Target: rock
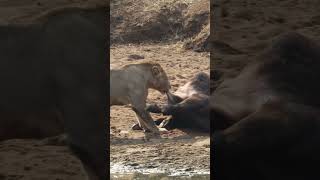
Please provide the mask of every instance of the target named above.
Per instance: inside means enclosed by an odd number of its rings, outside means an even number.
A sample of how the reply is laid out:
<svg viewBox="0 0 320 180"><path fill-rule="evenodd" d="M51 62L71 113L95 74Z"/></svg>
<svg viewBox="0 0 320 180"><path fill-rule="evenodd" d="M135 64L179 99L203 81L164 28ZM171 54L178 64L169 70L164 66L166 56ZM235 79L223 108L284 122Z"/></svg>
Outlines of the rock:
<svg viewBox="0 0 320 180"><path fill-rule="evenodd" d="M136 60L144 59L145 57L143 55L131 54L133 55L129 55L128 58L129 61Z"/></svg>

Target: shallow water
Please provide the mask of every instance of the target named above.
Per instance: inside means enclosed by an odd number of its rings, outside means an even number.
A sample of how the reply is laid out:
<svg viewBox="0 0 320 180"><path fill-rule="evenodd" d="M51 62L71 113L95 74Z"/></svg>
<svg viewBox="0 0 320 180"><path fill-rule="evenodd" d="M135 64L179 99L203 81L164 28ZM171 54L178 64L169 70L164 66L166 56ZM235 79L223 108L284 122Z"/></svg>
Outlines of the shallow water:
<svg viewBox="0 0 320 180"><path fill-rule="evenodd" d="M135 173L131 174L111 174L111 180L208 180L210 179L210 175L208 174L201 175L183 176L173 176L166 174L156 173L146 174L138 173Z"/></svg>
<svg viewBox="0 0 320 180"><path fill-rule="evenodd" d="M210 172L207 170L191 170L190 168L180 169L168 169L139 167L133 166L135 167L123 165L118 163L111 163L111 172L111 179L118 180L132 180L130 179L139 180L143 180L147 179L156 180L160 179L163 180L169 180L173 179L180 180L209 180L210 178Z"/></svg>

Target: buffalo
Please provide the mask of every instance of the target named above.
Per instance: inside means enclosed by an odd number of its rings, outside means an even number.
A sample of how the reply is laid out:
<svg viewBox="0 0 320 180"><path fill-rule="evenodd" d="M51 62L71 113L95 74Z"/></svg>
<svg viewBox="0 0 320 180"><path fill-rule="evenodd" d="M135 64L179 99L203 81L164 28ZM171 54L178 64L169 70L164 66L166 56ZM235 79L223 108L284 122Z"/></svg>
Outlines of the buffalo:
<svg viewBox="0 0 320 180"><path fill-rule="evenodd" d="M320 46L312 40L296 32L290 32L280 36L264 51L255 57L256 61L248 65L234 78L226 79L215 89L210 98L210 107L212 123L213 163L213 175L216 180L254 179L265 180L287 179L296 180L319 178L317 165L320 161L319 151L320 147L319 141L320 137L320 85L318 81L320 77Z"/></svg>

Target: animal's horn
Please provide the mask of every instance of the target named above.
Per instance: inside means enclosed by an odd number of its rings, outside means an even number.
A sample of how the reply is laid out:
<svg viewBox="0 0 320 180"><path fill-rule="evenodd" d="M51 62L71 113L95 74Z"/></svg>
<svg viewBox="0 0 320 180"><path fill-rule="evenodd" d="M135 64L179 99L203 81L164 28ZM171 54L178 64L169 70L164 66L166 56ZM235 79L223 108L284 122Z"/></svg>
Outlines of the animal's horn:
<svg viewBox="0 0 320 180"><path fill-rule="evenodd" d="M181 98L173 94L169 91L166 92L166 93L168 101L168 104L176 104L181 102L183 100Z"/></svg>
<svg viewBox="0 0 320 180"><path fill-rule="evenodd" d="M166 93L168 101L168 104L174 104L175 100L174 102L174 97L172 93L169 91L166 92Z"/></svg>

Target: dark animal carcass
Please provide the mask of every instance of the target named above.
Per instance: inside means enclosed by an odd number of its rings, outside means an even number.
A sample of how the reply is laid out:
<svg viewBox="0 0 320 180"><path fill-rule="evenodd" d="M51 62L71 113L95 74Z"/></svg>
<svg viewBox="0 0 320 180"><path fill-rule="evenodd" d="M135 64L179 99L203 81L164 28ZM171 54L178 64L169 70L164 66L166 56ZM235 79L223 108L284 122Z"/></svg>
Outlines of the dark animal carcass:
<svg viewBox="0 0 320 180"><path fill-rule="evenodd" d="M195 75L191 80L184 85L178 88L176 92L172 93L168 92L167 95L168 103L162 107L157 106L159 105L153 104L148 106L147 109L150 112L157 113L161 113L164 115L170 115L172 116L164 120L157 120L155 123L166 129L183 128L206 132L210 132L210 121L209 114L210 116L209 101L209 93L210 89L209 84L210 78L208 74L201 72Z"/></svg>
<svg viewBox="0 0 320 180"><path fill-rule="evenodd" d="M319 153L320 147L320 94L320 86L318 82L320 77L320 46L313 41L297 33L292 32L280 36L267 50L257 57L257 62L248 65L236 78L226 80L217 87L210 98L210 104L213 135L212 140L213 146L213 176L215 180L255 179L264 180L288 179L292 180L319 179L318 166L320 159Z"/></svg>

